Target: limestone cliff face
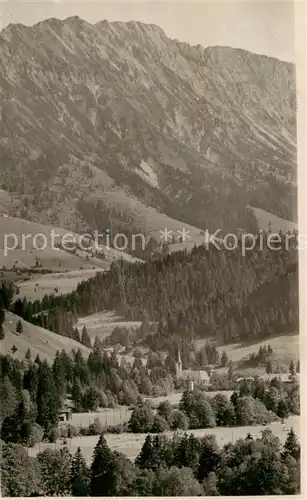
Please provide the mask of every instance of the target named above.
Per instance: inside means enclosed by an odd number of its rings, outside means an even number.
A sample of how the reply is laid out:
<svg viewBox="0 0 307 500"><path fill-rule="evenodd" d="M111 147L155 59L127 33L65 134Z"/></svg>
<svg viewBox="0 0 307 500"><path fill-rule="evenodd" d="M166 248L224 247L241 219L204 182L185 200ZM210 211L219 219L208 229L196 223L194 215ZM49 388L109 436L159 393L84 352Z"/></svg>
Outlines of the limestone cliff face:
<svg viewBox="0 0 307 500"><path fill-rule="evenodd" d="M184 218L184 206L192 210L193 203L205 201L203 217L215 210L223 192L230 203L225 202L224 212L251 202L247 194L252 192L259 206L264 208L260 192L263 186L277 190L276 183L281 185L286 198L295 178L296 141L295 98L295 77L293 65L271 58L228 47L194 47L168 38L159 27L136 22L112 23L105 21L92 25L77 17L64 20L49 19L30 27L10 25L1 32L0 66L2 77L0 86L2 114L1 135L2 157L0 179L9 189L30 191L34 181L33 174L51 185L60 166L83 162L104 172L107 178L129 191L133 197L140 198L140 186L148 191L152 203L159 210ZM276 201L276 213L282 214Z"/></svg>

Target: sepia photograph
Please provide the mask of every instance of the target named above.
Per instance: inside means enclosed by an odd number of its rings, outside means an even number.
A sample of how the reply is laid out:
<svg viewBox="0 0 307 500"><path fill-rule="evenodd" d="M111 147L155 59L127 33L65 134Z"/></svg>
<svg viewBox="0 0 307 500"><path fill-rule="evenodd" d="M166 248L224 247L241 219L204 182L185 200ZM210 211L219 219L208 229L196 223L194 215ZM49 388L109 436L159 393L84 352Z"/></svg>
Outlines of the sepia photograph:
<svg viewBox="0 0 307 500"><path fill-rule="evenodd" d="M0 13L0 391L1 497L95 497L300 496L303 491L301 472L301 448L303 444L300 392L300 364L303 360L300 314L303 302L299 266L302 273L301 252L307 249L301 222L302 183L299 172L300 136L305 142L303 121L298 120L298 110L305 107L298 81L305 68L297 56L306 50L297 41L298 27L304 24L295 0L155 1L1 0Z"/></svg>

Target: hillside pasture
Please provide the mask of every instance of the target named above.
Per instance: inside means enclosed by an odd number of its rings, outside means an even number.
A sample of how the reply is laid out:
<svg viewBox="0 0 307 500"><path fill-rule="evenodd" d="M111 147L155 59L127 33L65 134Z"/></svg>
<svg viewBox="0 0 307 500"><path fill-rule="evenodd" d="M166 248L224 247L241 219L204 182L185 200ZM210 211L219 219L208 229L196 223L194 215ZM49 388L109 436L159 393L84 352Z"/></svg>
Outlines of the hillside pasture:
<svg viewBox="0 0 307 500"><path fill-rule="evenodd" d="M293 231L298 229L298 224L292 221L287 220L279 217L273 214L262 209L250 206L249 208L253 211L254 215L257 219L258 229L261 229L267 232L270 230L274 233L281 231L285 233L289 231Z"/></svg>
<svg viewBox="0 0 307 500"><path fill-rule="evenodd" d="M19 334L16 331L16 327L19 317L9 312L6 312L4 326L5 338L1 342L1 350L3 354L8 354L19 360L24 360L27 350L30 349L33 361L38 354L41 360L46 360L50 363L52 363L57 350L60 351L64 350L69 354L73 349L78 350L79 348L86 359L90 353L89 349L77 342L67 337L64 337L50 331L27 322L22 319L23 332ZM13 345L18 349L13 354Z"/></svg>
<svg viewBox="0 0 307 500"><path fill-rule="evenodd" d="M103 272L99 267L94 269L89 269L77 270L65 272L51 273L31 276L31 278L18 283L19 291L19 297L22 298L26 297L29 300L33 301L42 299L46 295L53 295L58 296L64 294L70 293L75 290L80 282L87 280L94 276L99 272Z"/></svg>
<svg viewBox="0 0 307 500"><path fill-rule="evenodd" d="M299 359L300 347L300 336L296 333L288 334L265 338L254 342L241 342L225 345L216 345L220 355L225 351L228 357L234 364L236 372L243 372L251 376L256 375L262 376L265 372L265 368L250 368L238 367L238 363L247 358L253 353L257 354L259 350L260 346L269 345L273 348L273 358L287 369L291 360L296 361ZM197 351L206 344L207 340L214 343L214 339L199 339L195 341Z"/></svg>
<svg viewBox="0 0 307 500"><path fill-rule="evenodd" d="M139 328L142 322L138 321L126 321L124 317L119 316L113 311L103 311L79 319L76 326L81 333L83 327L85 326L91 338L93 339L97 336L101 340L105 339L106 337L110 335L115 327L135 328Z"/></svg>
<svg viewBox="0 0 307 500"><path fill-rule="evenodd" d="M55 271L67 271L98 268L107 269L113 261L122 258L129 262L134 262L136 259L126 253L114 249L101 246L105 257L102 259L94 257L87 251L76 250L75 253L69 252L56 247L56 243L65 241L66 246L71 240L74 244L80 241L80 235L70 232L65 229L37 223L14 217L1 217L0 232L0 268L12 269L14 268L25 269L37 267L37 259L39 262L40 268ZM7 252L4 243L6 239L7 245Z"/></svg>

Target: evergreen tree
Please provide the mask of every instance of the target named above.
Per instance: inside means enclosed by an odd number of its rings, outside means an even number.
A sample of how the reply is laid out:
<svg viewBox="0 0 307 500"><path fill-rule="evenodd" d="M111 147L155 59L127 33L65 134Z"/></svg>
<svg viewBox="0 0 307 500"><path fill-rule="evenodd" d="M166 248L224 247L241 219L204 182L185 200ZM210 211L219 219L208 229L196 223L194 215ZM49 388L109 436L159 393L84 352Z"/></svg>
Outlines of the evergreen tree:
<svg viewBox="0 0 307 500"><path fill-rule="evenodd" d="M1 438L7 443L14 443L18 444L27 445L31 436L32 429L34 422L34 416L30 408L26 406L24 400L22 400L12 415L9 416L4 419L1 430Z"/></svg>
<svg viewBox="0 0 307 500"><path fill-rule="evenodd" d="M80 335L78 330L79 329L75 328L74 327L73 332L72 338L76 341L80 343L81 343Z"/></svg>
<svg viewBox="0 0 307 500"><path fill-rule="evenodd" d="M296 373L300 373L300 360L297 361L296 369Z"/></svg>
<svg viewBox="0 0 307 500"><path fill-rule="evenodd" d="M19 319L16 326L16 332L20 334L23 333L23 326L21 321Z"/></svg>
<svg viewBox="0 0 307 500"><path fill-rule="evenodd" d="M181 438L178 444L175 443L173 455L173 463L178 467L190 467L195 475L197 474L198 466L199 462L201 445L200 440L196 438L193 434L189 435L185 433Z"/></svg>
<svg viewBox="0 0 307 500"><path fill-rule="evenodd" d="M223 351L221 359L221 363L223 367L227 366L228 362L228 357L225 351Z"/></svg>
<svg viewBox="0 0 307 500"><path fill-rule="evenodd" d="M90 480L89 471L84 458L81 451L80 447L78 447L77 451L72 460L70 475L71 491L72 496L90 496Z"/></svg>
<svg viewBox="0 0 307 500"><path fill-rule="evenodd" d="M58 450L46 449L37 455L37 460L39 464L46 496L70 496L71 489L70 476L72 457L67 448L65 447Z"/></svg>
<svg viewBox="0 0 307 500"><path fill-rule="evenodd" d="M204 437L202 441L201 451L200 455L199 464L197 475L198 481L202 482L206 476L207 477L209 473L214 471L217 467L220 461L220 455L218 449L216 441L215 436L209 436Z"/></svg>
<svg viewBox="0 0 307 500"><path fill-rule="evenodd" d="M0 420L3 421L7 417L11 415L17 407L19 398L16 390L8 376L5 376L0 382L0 399L1 403L0 408Z"/></svg>
<svg viewBox="0 0 307 500"><path fill-rule="evenodd" d="M2 297L0 293L0 339L1 341L4 337L4 332L3 325L5 318L4 302Z"/></svg>
<svg viewBox="0 0 307 500"><path fill-rule="evenodd" d="M16 444L10 444L2 446L1 469L1 496L6 497L18 497L45 496L45 491L44 486L38 465L35 459L29 457L26 449L20 445Z"/></svg>
<svg viewBox="0 0 307 500"><path fill-rule="evenodd" d="M295 368L293 360L290 361L289 369L289 373L293 376L295 375Z"/></svg>
<svg viewBox="0 0 307 500"><path fill-rule="evenodd" d="M266 373L268 374L272 374L273 370L272 365L272 363L270 359L268 359L266 366Z"/></svg>
<svg viewBox="0 0 307 500"><path fill-rule="evenodd" d="M232 381L233 375L233 367L232 362L229 363L228 374L228 380L231 381Z"/></svg>
<svg viewBox="0 0 307 500"><path fill-rule="evenodd" d="M103 435L101 435L97 444L94 450L93 459L91 466L91 496L116 496L116 481L114 463L113 455L107 444L107 443Z"/></svg>
<svg viewBox="0 0 307 500"><path fill-rule="evenodd" d="M44 430L47 434L53 427L57 426L58 420L58 412L55 386L51 370L46 361L43 361L38 368L38 379L36 399L37 411L37 422Z"/></svg>
<svg viewBox="0 0 307 500"><path fill-rule="evenodd" d="M80 381L77 379L75 379L72 388L71 393L71 397L74 405L74 409L76 412L80 412L83 408L83 399Z"/></svg>
<svg viewBox="0 0 307 500"><path fill-rule="evenodd" d="M151 469L151 464L153 451L153 447L152 438L150 434L149 433L146 437L145 441L137 458L136 459L136 465L141 469Z"/></svg>
<svg viewBox="0 0 307 500"><path fill-rule="evenodd" d="M284 455L289 455L293 457L296 461L298 461L300 457L300 446L296 435L292 427L291 428L287 436L284 446Z"/></svg>
<svg viewBox="0 0 307 500"><path fill-rule="evenodd" d="M25 355L25 359L28 359L26 360L31 361L31 351L29 347Z"/></svg>
<svg viewBox="0 0 307 500"><path fill-rule="evenodd" d="M85 326L84 326L82 330L81 339L81 343L85 346L91 349L92 347L92 345L90 337Z"/></svg>
<svg viewBox="0 0 307 500"><path fill-rule="evenodd" d="M287 403L287 402L282 399L278 402L278 403L276 411L277 414L282 420L288 417L290 413L288 404Z"/></svg>
<svg viewBox="0 0 307 500"><path fill-rule="evenodd" d="M40 364L41 362L39 355L38 353L37 355L34 362L36 364Z"/></svg>

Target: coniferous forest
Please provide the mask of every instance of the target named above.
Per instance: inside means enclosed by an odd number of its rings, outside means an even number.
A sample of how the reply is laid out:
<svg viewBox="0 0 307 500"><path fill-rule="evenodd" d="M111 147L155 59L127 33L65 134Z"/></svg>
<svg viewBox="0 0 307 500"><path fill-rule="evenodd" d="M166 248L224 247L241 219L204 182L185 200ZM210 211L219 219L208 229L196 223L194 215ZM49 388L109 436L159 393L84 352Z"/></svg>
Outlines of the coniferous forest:
<svg viewBox="0 0 307 500"><path fill-rule="evenodd" d="M242 255L240 248L220 251L212 245L195 247L192 252L182 251L142 263L114 262L109 270L79 284L75 292L60 296L46 296L40 301L30 301L17 299L11 306L12 311L26 320L60 334L79 340L78 334L73 327L77 317L84 316L103 310L113 310L130 320L148 321L156 324L154 337L150 336L151 346L156 349L166 349L173 344L173 338L191 340L197 338L214 337L225 343L239 339L244 340L254 340L271 335L298 331L298 256L296 248L296 235L293 235L291 247L279 250L254 248ZM146 337L146 330L142 335Z"/></svg>

